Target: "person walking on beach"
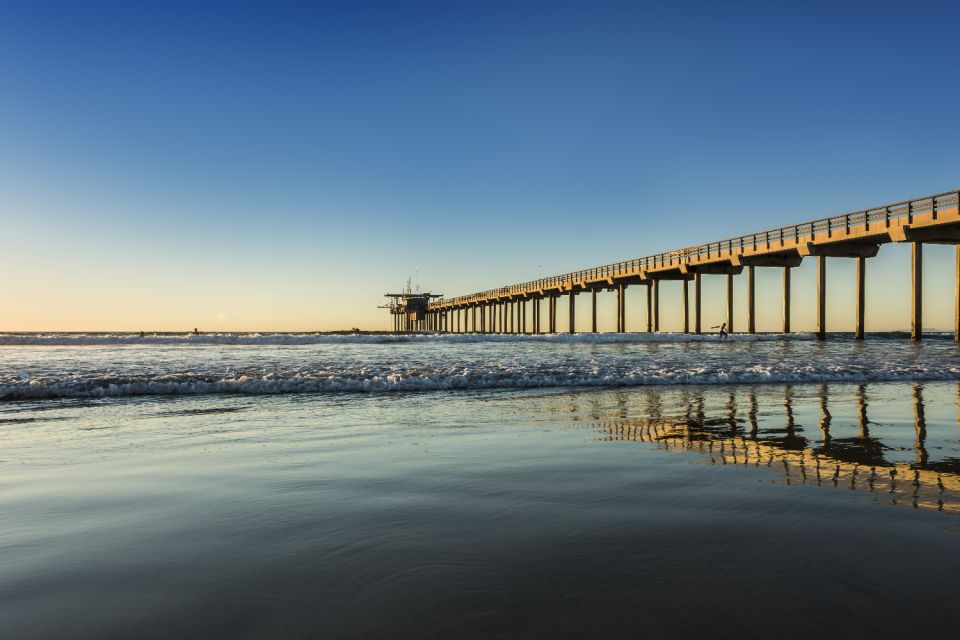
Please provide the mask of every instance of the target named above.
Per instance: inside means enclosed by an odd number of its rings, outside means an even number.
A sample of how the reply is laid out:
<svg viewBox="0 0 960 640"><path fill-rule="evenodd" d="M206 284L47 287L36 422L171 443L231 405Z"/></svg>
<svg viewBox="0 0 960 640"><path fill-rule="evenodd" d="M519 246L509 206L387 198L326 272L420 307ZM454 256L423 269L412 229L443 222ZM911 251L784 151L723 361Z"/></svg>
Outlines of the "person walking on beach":
<svg viewBox="0 0 960 640"><path fill-rule="evenodd" d="M728 334L726 328L726 322L724 322L720 325L711 327L712 328L719 328L718 335L719 339L723 340L727 338Z"/></svg>

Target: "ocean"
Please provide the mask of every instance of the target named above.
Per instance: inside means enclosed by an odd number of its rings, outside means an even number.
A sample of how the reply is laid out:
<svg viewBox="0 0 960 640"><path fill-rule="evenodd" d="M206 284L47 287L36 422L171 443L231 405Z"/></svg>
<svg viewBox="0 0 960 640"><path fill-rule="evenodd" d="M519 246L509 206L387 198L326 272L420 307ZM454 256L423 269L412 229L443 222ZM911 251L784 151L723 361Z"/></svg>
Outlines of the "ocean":
<svg viewBox="0 0 960 640"><path fill-rule="evenodd" d="M913 344L902 335L830 336L735 335L729 340L672 334L592 334L545 336L260 334L0 334L0 618L4 637L17 638L528 638L628 636L673 637L753 637L955 635L956 576L960 566L960 348L944 333Z"/></svg>

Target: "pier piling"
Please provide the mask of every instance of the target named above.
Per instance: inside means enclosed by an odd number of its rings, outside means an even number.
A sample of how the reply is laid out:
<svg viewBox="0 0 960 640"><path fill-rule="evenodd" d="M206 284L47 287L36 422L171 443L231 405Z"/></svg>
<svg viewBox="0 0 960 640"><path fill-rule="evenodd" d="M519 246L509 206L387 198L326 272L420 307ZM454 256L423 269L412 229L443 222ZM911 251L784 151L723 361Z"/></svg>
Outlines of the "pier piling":
<svg viewBox="0 0 960 640"><path fill-rule="evenodd" d="M911 243L911 340L918 341L922 339L922 278L923 246L921 242L917 241Z"/></svg>
<svg viewBox="0 0 960 640"><path fill-rule="evenodd" d="M826 335L826 256L820 254L817 258L817 337L820 339L825 339Z"/></svg>

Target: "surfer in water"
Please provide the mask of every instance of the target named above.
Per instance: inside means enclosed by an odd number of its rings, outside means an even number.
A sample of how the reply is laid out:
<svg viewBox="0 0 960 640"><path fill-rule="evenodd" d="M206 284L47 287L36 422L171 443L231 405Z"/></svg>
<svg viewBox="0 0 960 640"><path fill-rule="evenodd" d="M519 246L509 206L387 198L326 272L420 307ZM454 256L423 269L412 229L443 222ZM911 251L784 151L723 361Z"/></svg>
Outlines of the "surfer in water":
<svg viewBox="0 0 960 640"><path fill-rule="evenodd" d="M718 334L719 339L723 340L727 338L728 334L726 329L727 325L725 321L721 325L710 327L719 329Z"/></svg>

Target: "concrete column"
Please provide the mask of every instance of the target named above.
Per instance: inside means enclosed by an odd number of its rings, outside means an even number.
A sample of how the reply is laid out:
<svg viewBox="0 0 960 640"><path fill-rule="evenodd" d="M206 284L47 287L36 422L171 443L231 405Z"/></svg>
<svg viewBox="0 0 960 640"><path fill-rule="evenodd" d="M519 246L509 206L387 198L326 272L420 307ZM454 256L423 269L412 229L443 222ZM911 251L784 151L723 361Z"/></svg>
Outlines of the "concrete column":
<svg viewBox="0 0 960 640"><path fill-rule="evenodd" d="M912 285L911 300L911 336L914 341L921 340L923 331L922 328L922 248L923 246L921 242L913 242L911 256L911 281Z"/></svg>
<svg viewBox="0 0 960 640"><path fill-rule="evenodd" d="M755 265L747 265L747 292L748 296L747 313L747 330L748 334L755 334Z"/></svg>
<svg viewBox="0 0 960 640"><path fill-rule="evenodd" d="M619 308L621 332L626 332L626 296L627 284L620 284L620 310Z"/></svg>
<svg viewBox="0 0 960 640"><path fill-rule="evenodd" d="M694 273L694 317L695 333L699 335L702 331L701 317L702 317L701 277L701 273Z"/></svg>
<svg viewBox="0 0 960 640"><path fill-rule="evenodd" d="M729 333L733 333L734 321L734 278L733 274L727 274L727 330Z"/></svg>
<svg viewBox="0 0 960 640"><path fill-rule="evenodd" d="M552 312L551 333L557 333L557 318L558 302L559 296L555 294L551 297L552 305Z"/></svg>
<svg viewBox="0 0 960 640"><path fill-rule="evenodd" d="M826 256L818 256L817 263L817 335L819 339L825 339L826 335L826 311L825 307L826 285Z"/></svg>
<svg viewBox="0 0 960 640"><path fill-rule="evenodd" d="M783 327L783 333L787 334L791 332L791 267L783 267Z"/></svg>
<svg viewBox="0 0 960 640"><path fill-rule="evenodd" d="M857 258L856 279L856 315L855 338L859 340L863 340L865 331L865 267L866 258L862 256Z"/></svg>
<svg viewBox="0 0 960 640"><path fill-rule="evenodd" d="M651 283L646 283L646 330L648 333L653 331L653 308L652 297L653 291Z"/></svg>
<svg viewBox="0 0 960 640"><path fill-rule="evenodd" d="M653 280L653 328L654 332L660 332L659 303L659 280Z"/></svg>
<svg viewBox="0 0 960 640"><path fill-rule="evenodd" d="M575 324L575 299L577 294L575 291L571 291L569 295L569 333L572 334L576 333Z"/></svg>
<svg viewBox="0 0 960 640"><path fill-rule="evenodd" d="M682 311L683 333L688 335L689 331L689 289L687 280L682 280Z"/></svg>
<svg viewBox="0 0 960 640"><path fill-rule="evenodd" d="M960 341L960 245L955 245L955 311L954 315L955 327L954 337L955 341Z"/></svg>
<svg viewBox="0 0 960 640"><path fill-rule="evenodd" d="M538 335L540 332L540 303L541 299L538 297L534 297L532 302L533 306L532 312L533 325L532 330L535 335Z"/></svg>
<svg viewBox="0 0 960 640"><path fill-rule="evenodd" d="M623 284L620 287L620 328L623 333L627 333L627 285Z"/></svg>
<svg viewBox="0 0 960 640"><path fill-rule="evenodd" d="M621 304L622 290L620 285L617 285L616 292L616 332L619 333L624 332L621 324L621 314L620 310Z"/></svg>
<svg viewBox="0 0 960 640"><path fill-rule="evenodd" d="M592 307L592 332L596 334L598 330L597 325L597 289L591 289ZM960 264L960 258L958 258L958 264ZM960 253L957 255L960 256Z"/></svg>

